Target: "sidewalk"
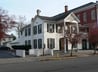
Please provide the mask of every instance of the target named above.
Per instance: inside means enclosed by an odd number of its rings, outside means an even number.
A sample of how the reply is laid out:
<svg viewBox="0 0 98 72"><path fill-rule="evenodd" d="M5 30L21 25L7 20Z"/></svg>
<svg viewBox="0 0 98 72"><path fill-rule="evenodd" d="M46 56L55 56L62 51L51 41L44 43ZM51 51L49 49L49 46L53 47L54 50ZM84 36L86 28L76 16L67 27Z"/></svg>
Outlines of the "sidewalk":
<svg viewBox="0 0 98 72"><path fill-rule="evenodd" d="M4 64L15 63L26 62L30 62L34 61L32 62L42 61L46 61L59 60L69 59L81 57L85 57L93 55L93 50L80 50L77 52L73 52L73 56L71 58L70 53L64 54L62 55L56 54L53 56L47 55L49 56L41 56L37 57L31 56L27 56L24 58L17 57L15 58L4 58L6 59L2 58L0 60L0 64ZM98 51L97 52L98 54Z"/></svg>
<svg viewBox="0 0 98 72"><path fill-rule="evenodd" d="M41 57L40 56L40 61L45 61L56 60L60 60L69 59L81 57L85 57L93 55L93 52L95 51L91 50L80 50L77 52L73 51L73 56L70 56L70 52L62 55L58 54L53 55L55 56L46 57L48 56L44 57L45 56ZM98 51L96 52L97 54L98 52Z"/></svg>

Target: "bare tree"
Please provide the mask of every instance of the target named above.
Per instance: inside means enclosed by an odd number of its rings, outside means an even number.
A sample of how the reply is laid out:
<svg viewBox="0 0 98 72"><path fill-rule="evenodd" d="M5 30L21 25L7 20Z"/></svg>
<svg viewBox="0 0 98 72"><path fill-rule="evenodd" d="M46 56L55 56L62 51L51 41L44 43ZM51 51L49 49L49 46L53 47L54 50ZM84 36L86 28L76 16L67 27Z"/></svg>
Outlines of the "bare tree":
<svg viewBox="0 0 98 72"><path fill-rule="evenodd" d="M1 7L0 9L0 40L3 38L6 33L7 32L14 27L15 27L15 23L16 24L12 16L9 16L7 11L2 9Z"/></svg>
<svg viewBox="0 0 98 72"><path fill-rule="evenodd" d="M19 33L21 29L25 26L25 20L26 20L25 16L20 16L17 18L17 22L15 30L19 38L20 34Z"/></svg>
<svg viewBox="0 0 98 72"><path fill-rule="evenodd" d="M68 39L71 44L71 51L70 56L74 55L73 54L73 49L74 45L79 43L81 38L81 35L83 34L78 33L76 34L72 37L73 36L69 35Z"/></svg>

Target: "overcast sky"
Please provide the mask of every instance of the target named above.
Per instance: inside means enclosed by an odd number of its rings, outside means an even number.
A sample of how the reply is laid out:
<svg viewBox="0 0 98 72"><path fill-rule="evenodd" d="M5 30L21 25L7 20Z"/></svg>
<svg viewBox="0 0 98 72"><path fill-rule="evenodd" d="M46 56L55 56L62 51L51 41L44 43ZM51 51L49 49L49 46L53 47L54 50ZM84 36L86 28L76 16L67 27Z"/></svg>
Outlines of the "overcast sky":
<svg viewBox="0 0 98 72"><path fill-rule="evenodd" d="M64 12L64 6L67 5L68 5L69 10L70 9L73 9L74 8L90 2L96 2L96 0L0 0L0 7L8 11L10 13L8 14L19 16L19 15L27 17L25 18L30 21L30 19L36 15L36 10L39 9L41 10L41 15L48 16L52 16L57 14L60 13Z"/></svg>

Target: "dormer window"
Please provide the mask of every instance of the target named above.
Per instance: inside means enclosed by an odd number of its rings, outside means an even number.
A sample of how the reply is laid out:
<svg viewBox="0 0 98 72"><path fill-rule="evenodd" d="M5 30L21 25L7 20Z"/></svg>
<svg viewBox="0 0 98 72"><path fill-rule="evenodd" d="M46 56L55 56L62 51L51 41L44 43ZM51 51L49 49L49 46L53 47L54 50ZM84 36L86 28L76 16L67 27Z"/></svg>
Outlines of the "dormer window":
<svg viewBox="0 0 98 72"><path fill-rule="evenodd" d="M54 32L54 24L47 24L47 32L52 33Z"/></svg>

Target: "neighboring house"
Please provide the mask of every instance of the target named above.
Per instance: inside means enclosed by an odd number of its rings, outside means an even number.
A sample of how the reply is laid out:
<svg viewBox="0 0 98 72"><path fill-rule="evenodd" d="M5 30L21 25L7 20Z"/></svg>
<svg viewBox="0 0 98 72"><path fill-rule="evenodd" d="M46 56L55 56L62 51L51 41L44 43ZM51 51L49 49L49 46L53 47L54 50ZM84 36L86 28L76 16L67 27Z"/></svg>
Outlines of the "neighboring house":
<svg viewBox="0 0 98 72"><path fill-rule="evenodd" d="M98 22L97 23L98 17L98 1L95 2L97 3L91 2L89 3L76 8L71 10L70 11L74 12L77 17L78 17L80 21L80 25L81 24L79 28L80 30L80 32L84 33L84 37L82 37L82 42L81 40L82 46L82 48L83 50L92 49L92 46L89 42L89 38L88 40L89 36L89 33L91 29L91 27L96 26L96 25Z"/></svg>
<svg viewBox="0 0 98 72"><path fill-rule="evenodd" d="M12 42L11 41L11 45L31 45L31 24L29 24L25 26L20 30L19 34L19 38Z"/></svg>
<svg viewBox="0 0 98 72"><path fill-rule="evenodd" d="M1 41L1 47L2 45L5 46L10 46L10 42L11 42L16 38L12 33L11 35L5 34Z"/></svg>
<svg viewBox="0 0 98 72"><path fill-rule="evenodd" d="M89 3L76 8L69 10L68 11L68 6L65 6L65 12L62 13L54 16L52 17L42 16L41 17L40 12L41 11L37 10L37 14L33 19L32 17L32 21L30 25L28 25L21 30L20 32L21 36L20 37L16 42L20 44L20 45L24 45L31 44L33 50L34 48L35 52L37 49L40 53L40 50L43 50L43 48L46 50L50 48L53 48L53 50L58 50L65 51L65 52L69 50L70 50L71 46L70 42L67 41L69 40L64 41L64 23L72 23L74 22L78 27L79 25L79 31L84 34L82 38L81 39L81 43L77 45L77 48L80 49L91 49L91 47L89 43L88 38L90 27L92 25L97 24L98 17L97 13L98 9L98 2L95 3L91 2ZM80 19L80 23L79 21Z"/></svg>

